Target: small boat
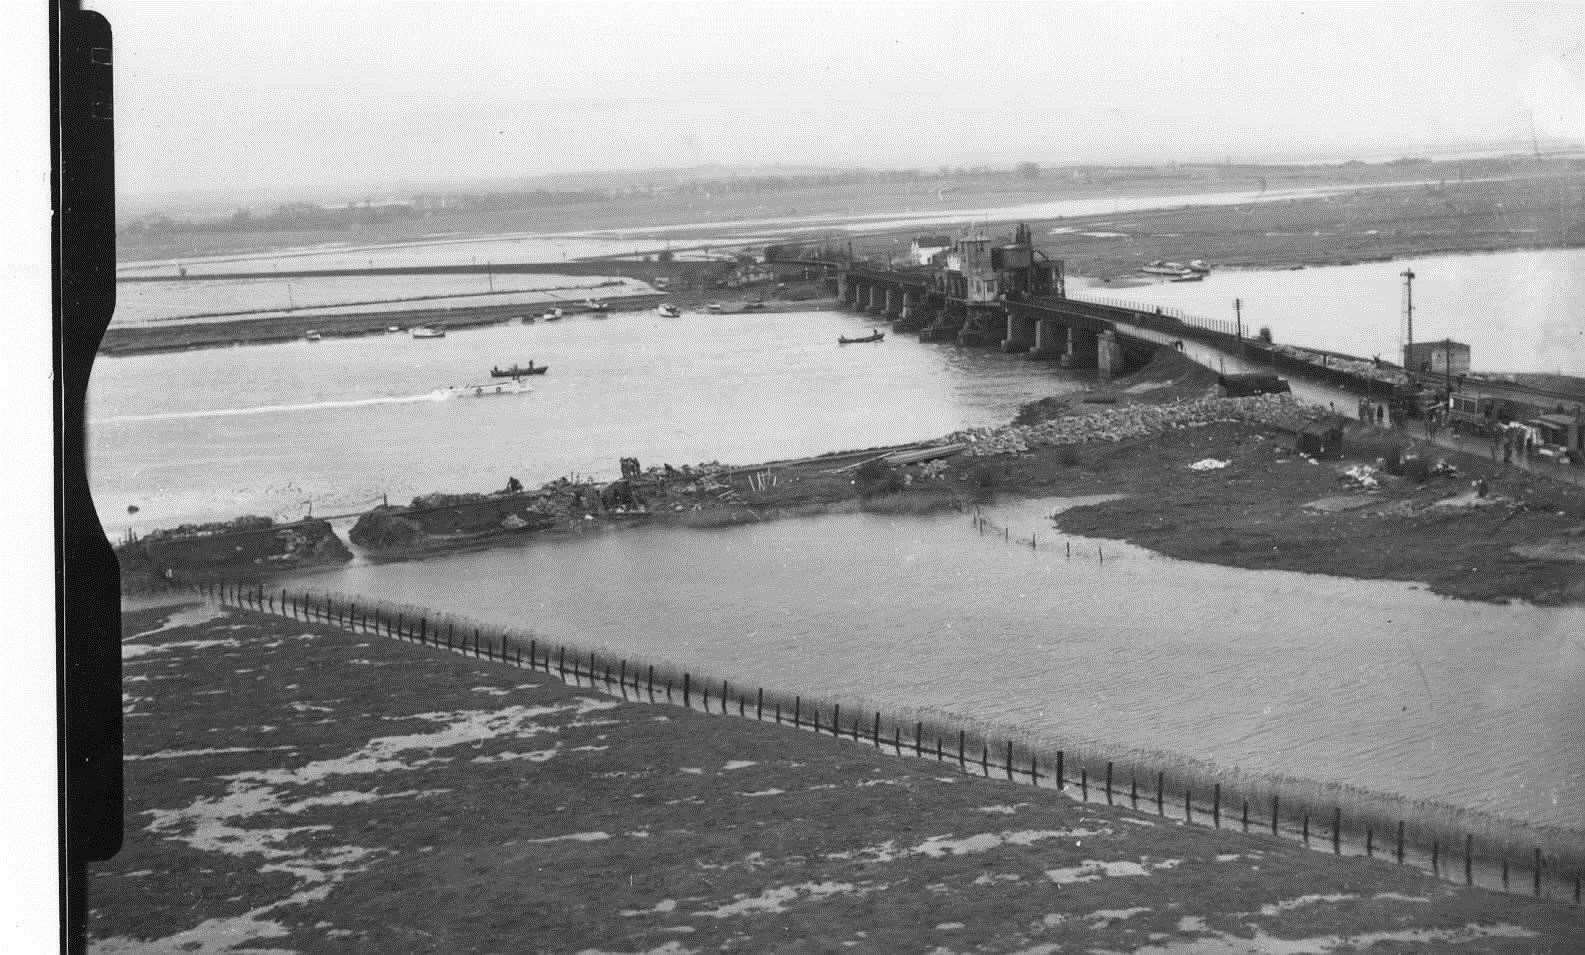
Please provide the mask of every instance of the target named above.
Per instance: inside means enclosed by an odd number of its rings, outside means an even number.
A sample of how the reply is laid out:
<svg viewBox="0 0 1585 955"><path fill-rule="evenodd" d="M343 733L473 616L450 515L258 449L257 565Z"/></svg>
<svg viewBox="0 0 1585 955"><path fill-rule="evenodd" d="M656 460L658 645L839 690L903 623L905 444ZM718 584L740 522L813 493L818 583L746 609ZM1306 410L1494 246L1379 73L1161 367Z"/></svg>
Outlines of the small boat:
<svg viewBox="0 0 1585 955"><path fill-rule="evenodd" d="M410 333L412 338L417 339L433 339L444 338L446 334L444 326L430 325L421 325L413 327Z"/></svg>
<svg viewBox="0 0 1585 955"><path fill-rule="evenodd" d="M485 397L524 394L533 391L527 382L515 379L510 381L472 384L447 387L441 391L448 397Z"/></svg>
<svg viewBox="0 0 1585 955"><path fill-rule="evenodd" d="M564 315L562 308L551 308L543 313L541 317L547 321L556 321L562 319Z"/></svg>
<svg viewBox="0 0 1585 955"><path fill-rule="evenodd" d="M1204 260L1198 259L1194 259L1189 262L1187 266L1189 270L1199 273L1207 273L1212 269Z"/></svg>
<svg viewBox="0 0 1585 955"><path fill-rule="evenodd" d="M1189 272L1169 278L1169 282L1177 283L1184 282L1196 282L1203 281L1205 274L1197 272Z"/></svg>
<svg viewBox="0 0 1585 955"><path fill-rule="evenodd" d="M711 312L718 312L722 311L722 305L718 302L711 302L706 305L706 309Z"/></svg>
<svg viewBox="0 0 1585 955"><path fill-rule="evenodd" d="M602 313L608 311L608 304L591 298L584 301L584 308L591 312Z"/></svg>
<svg viewBox="0 0 1585 955"><path fill-rule="evenodd" d="M305 332L305 340L309 342L316 342L321 341L322 337L319 331L310 329Z"/></svg>
<svg viewBox="0 0 1585 955"><path fill-rule="evenodd" d="M761 300L755 300L753 301L745 302L742 307L744 311L751 310L757 310L765 308L765 303Z"/></svg>
<svg viewBox="0 0 1585 955"><path fill-rule="evenodd" d="M1149 274L1172 276L1180 276L1192 273L1190 269L1180 263L1156 260L1143 267L1139 271Z"/></svg>
<svg viewBox="0 0 1585 955"><path fill-rule="evenodd" d="M851 338L840 335L838 341L840 345L863 343L881 342L884 338L885 332L878 330L867 336Z"/></svg>
<svg viewBox="0 0 1585 955"><path fill-rule="evenodd" d="M682 316L679 308L671 304L663 303L656 308L657 314L663 317L674 318Z"/></svg>
<svg viewBox="0 0 1585 955"><path fill-rule="evenodd" d="M535 365L531 360L526 367L515 364L506 369L492 367L490 374L492 378L510 378L514 379L531 375L543 375L548 371L549 365Z"/></svg>
<svg viewBox="0 0 1585 955"><path fill-rule="evenodd" d="M398 333L402 330L400 326L396 325L391 325L386 329L387 333L393 334Z"/></svg>

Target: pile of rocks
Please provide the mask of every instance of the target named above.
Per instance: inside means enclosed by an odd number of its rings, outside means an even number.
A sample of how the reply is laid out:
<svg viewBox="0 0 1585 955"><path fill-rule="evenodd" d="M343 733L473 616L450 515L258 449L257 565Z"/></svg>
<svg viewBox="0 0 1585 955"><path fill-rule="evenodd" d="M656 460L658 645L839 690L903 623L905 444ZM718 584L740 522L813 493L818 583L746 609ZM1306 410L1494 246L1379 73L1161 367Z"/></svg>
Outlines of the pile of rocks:
<svg viewBox="0 0 1585 955"><path fill-rule="evenodd" d="M1198 427L1220 422L1249 422L1294 429L1323 414L1325 410L1300 404L1289 395L1262 395L1242 398L1201 398L1162 404L1145 404L1111 407L1086 414L1060 417L1030 425L1011 425L999 428L978 428L957 432L942 439L942 443L962 442L968 446L963 453L973 456L1024 453L1034 448L1102 441L1117 442L1183 428Z"/></svg>

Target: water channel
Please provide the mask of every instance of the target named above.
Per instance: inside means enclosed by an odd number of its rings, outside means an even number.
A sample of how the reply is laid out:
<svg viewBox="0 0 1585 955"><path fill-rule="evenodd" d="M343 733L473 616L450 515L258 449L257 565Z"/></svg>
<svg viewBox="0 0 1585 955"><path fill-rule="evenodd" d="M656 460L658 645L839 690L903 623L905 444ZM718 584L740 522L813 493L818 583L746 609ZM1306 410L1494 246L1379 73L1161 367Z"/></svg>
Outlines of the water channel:
<svg viewBox="0 0 1585 955"><path fill-rule="evenodd" d="M1187 755L1226 767L1320 779L1585 830L1585 610L1473 604L1440 598L1405 583L1235 569L1173 560L1127 545L1056 535L1047 517L1058 501L1023 501L992 509L992 518L1026 537L1021 544L978 535L964 514L918 517L835 515L705 531L628 529L578 539L392 564L361 563L298 579L302 585L450 611L624 656L683 663L746 684L873 704L893 712L918 707L946 710L1061 742L1089 741Z"/></svg>

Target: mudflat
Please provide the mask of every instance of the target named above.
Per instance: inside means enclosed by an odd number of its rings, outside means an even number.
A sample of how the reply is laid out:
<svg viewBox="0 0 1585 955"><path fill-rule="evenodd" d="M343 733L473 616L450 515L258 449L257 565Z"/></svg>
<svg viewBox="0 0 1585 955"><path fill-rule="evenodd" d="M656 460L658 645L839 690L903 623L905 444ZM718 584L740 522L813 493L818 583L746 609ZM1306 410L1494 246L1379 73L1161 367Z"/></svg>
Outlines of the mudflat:
<svg viewBox="0 0 1585 955"><path fill-rule="evenodd" d="M1568 899L1534 899L1453 885L1389 860L1337 857L1277 838L1187 824L1153 813L1079 802L1068 794L961 773L953 766L776 725L571 687L546 674L334 628L194 604L125 612L127 838L121 854L91 868L89 930L95 952L232 951L801 951L1328 951L1379 946L1385 950L1576 951L1585 945L1585 921Z"/></svg>

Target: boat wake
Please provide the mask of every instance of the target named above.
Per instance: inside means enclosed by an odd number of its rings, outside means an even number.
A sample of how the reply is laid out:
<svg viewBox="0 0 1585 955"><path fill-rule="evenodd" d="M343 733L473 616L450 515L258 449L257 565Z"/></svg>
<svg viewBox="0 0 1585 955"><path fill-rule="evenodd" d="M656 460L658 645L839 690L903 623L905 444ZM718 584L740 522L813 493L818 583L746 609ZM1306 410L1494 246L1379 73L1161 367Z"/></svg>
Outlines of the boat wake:
<svg viewBox="0 0 1585 955"><path fill-rule="evenodd" d="M288 404L277 404L238 408L209 409L134 415L123 415L91 419L90 424L101 425L244 416L266 414L276 414L335 409L445 401L455 396L449 389L438 389L424 394Z"/></svg>

